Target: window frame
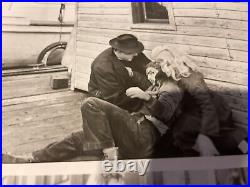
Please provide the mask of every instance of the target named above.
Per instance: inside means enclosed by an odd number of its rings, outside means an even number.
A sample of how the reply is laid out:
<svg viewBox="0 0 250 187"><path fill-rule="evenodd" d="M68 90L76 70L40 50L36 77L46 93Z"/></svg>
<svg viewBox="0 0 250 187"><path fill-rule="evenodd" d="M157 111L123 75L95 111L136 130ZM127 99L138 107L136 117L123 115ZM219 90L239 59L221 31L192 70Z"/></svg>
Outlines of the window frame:
<svg viewBox="0 0 250 187"><path fill-rule="evenodd" d="M161 19L151 19L146 17L148 16L144 13L146 13L146 7L145 3L147 2L142 2L142 7L143 11L142 9L144 17L143 20L144 20L143 23L167 23L168 25L169 21L169 15L167 20Z"/></svg>
<svg viewBox="0 0 250 187"><path fill-rule="evenodd" d="M168 13L168 23L167 21L163 21L159 22L158 20L152 21L155 19L150 20L150 21L145 19L145 17L143 8L144 7L139 4L143 2L136 2L138 3L132 2L131 5L132 18L132 22L131 29L136 30L159 30L172 31L176 31L176 27L174 17L172 6L172 3L170 2L162 2L166 5Z"/></svg>

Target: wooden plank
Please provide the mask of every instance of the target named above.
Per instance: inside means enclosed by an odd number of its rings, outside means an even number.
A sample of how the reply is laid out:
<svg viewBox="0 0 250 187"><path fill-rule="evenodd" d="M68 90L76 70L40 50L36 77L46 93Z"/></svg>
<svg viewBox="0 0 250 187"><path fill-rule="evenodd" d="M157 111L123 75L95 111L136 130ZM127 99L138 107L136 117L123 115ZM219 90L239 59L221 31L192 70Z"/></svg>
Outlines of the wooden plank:
<svg viewBox="0 0 250 187"><path fill-rule="evenodd" d="M226 10L240 11L247 12L248 10L248 4L245 2L236 3L234 2L235 3L231 2L216 2L216 7L217 9Z"/></svg>
<svg viewBox="0 0 250 187"><path fill-rule="evenodd" d="M30 67L28 68L24 68L12 69L8 69L2 70L3 75L5 73L7 73L20 72L29 70L30 71L34 71L34 69ZM60 65L52 65L54 66L40 67L41 72L43 70L53 69L57 69L64 68L64 66Z"/></svg>
<svg viewBox="0 0 250 187"><path fill-rule="evenodd" d="M41 121L33 122L27 122L25 126L20 127L16 127L12 126L11 128L4 129L3 139L3 150L6 151L12 152L15 154L30 153L38 149L42 148L52 142L60 140L75 131L81 130L81 115L79 109L78 112L70 115L60 116L53 118L46 119ZM24 134L25 132L26 136L20 136L20 134Z"/></svg>
<svg viewBox="0 0 250 187"><path fill-rule="evenodd" d="M60 98L66 96L76 95L79 93L70 91L65 91L63 92L57 92L46 94L31 96L22 97L9 99L2 100L2 105L3 107L6 106L21 104L30 102L34 102L49 99L56 98Z"/></svg>
<svg viewBox="0 0 250 187"><path fill-rule="evenodd" d="M245 12L232 11L226 10L218 10L219 16L219 18L228 19L237 20L241 20L248 21L248 13L247 11Z"/></svg>
<svg viewBox="0 0 250 187"><path fill-rule="evenodd" d="M219 48L227 48L226 40L222 38L216 38L197 36L178 35L174 34L163 34L157 33L159 34L146 33L142 33L138 32L136 33L132 33L137 36L140 41L151 41L163 43L183 44L187 45L202 46L214 47ZM84 41L90 41L98 43L108 43L108 42L111 38L115 37L114 34L110 35L109 34L102 31L91 32L87 31L80 31L78 37L79 40Z"/></svg>
<svg viewBox="0 0 250 187"><path fill-rule="evenodd" d="M99 50L103 50L108 48L111 47L108 43L104 43L98 42L100 43L94 43L90 41L89 42L85 41L83 41L79 39L77 42L77 44L78 48L82 49L93 50L97 49Z"/></svg>
<svg viewBox="0 0 250 187"><path fill-rule="evenodd" d="M139 39L141 39L141 41L151 41L165 43L181 44L186 45L199 46L203 46L221 48L227 48L225 39L221 38L215 38L199 36L175 35L167 34L169 35L161 34L154 35L152 34L138 34Z"/></svg>
<svg viewBox="0 0 250 187"><path fill-rule="evenodd" d="M204 18L196 18L176 17L175 19L177 27L178 25L185 26L192 26L217 28L231 29L247 31L248 29L248 24L246 21L230 20L222 19Z"/></svg>
<svg viewBox="0 0 250 187"><path fill-rule="evenodd" d="M223 82L211 80L206 79L206 82L210 88L211 89L216 92L219 93L224 94L222 95L227 95L241 98L248 99L248 88L247 86L243 86L235 84L234 84Z"/></svg>
<svg viewBox="0 0 250 187"><path fill-rule="evenodd" d="M92 15L84 14L80 14L78 17L78 23L80 23L82 21L86 21L101 22L105 21L106 22L123 23L127 23L127 24L131 23L131 17L130 17L127 15L114 15L116 16L110 15Z"/></svg>
<svg viewBox="0 0 250 187"><path fill-rule="evenodd" d="M8 141L6 144L10 143L9 141L13 141L11 143L20 144L29 143L29 139L31 144L32 140L37 141L38 139L42 140L42 138L51 138L56 137L59 135L65 135L63 136L69 135L74 131L82 130L82 122L80 110L78 110L78 112L73 114L69 114L64 116L57 116L53 118L49 118L44 120L27 122L25 126L14 126L6 128L4 132L4 136L8 138L3 141ZM25 137L20 137L20 134L23 134L25 131L30 133ZM65 131L67 133L65 134L52 132L54 131L61 132ZM23 141L21 142L17 141L14 139L20 139ZM10 140L6 140L9 138L14 138ZM54 129L52 130L47 130L49 129Z"/></svg>
<svg viewBox="0 0 250 187"><path fill-rule="evenodd" d="M37 85L37 87L24 88L20 88L17 90L14 89L14 87L4 87L3 90L2 95L3 99L10 99L20 97L30 96L44 94L52 93L57 92L65 91L69 90L69 88L65 89L60 89L60 91L56 90L52 90L49 86L47 87L40 87L40 89ZM16 91L13 91L14 90Z"/></svg>
<svg viewBox="0 0 250 187"><path fill-rule="evenodd" d="M233 119L235 122L243 124L248 125L248 113L246 112L239 111L235 110L231 110L233 111Z"/></svg>
<svg viewBox="0 0 250 187"><path fill-rule="evenodd" d="M122 34L124 34L124 31L122 30L117 30L107 29L93 28L89 28L79 27L78 30L78 34L81 35L86 33L97 36L103 36L110 37L110 39ZM126 33L130 33L131 34L136 32L128 31L130 30L126 31Z"/></svg>
<svg viewBox="0 0 250 187"><path fill-rule="evenodd" d="M229 39L227 39L227 42L229 49L237 50L242 51L248 51L248 41L244 41Z"/></svg>
<svg viewBox="0 0 250 187"><path fill-rule="evenodd" d="M216 9L227 10L240 11L244 11L244 12L248 11L248 8L247 3L238 3L220 2L177 2L173 3L173 9L180 9L178 8L185 9L191 9L195 8L202 9Z"/></svg>
<svg viewBox="0 0 250 187"><path fill-rule="evenodd" d="M190 56L198 66L204 67L217 69L219 70L223 70L231 72L236 72L246 74L248 74L248 65L249 64L236 61L231 61L227 60L217 59L205 57Z"/></svg>
<svg viewBox="0 0 250 187"><path fill-rule="evenodd" d="M241 12L226 10L207 9L195 9L191 8L189 9L174 9L174 13L175 17L187 17L212 18L226 19L233 20L239 20L246 21L248 20L248 16L247 12Z"/></svg>
<svg viewBox="0 0 250 187"><path fill-rule="evenodd" d="M77 56L76 65L76 72L85 73L89 73L91 70L91 65L94 59L85 57Z"/></svg>
<svg viewBox="0 0 250 187"><path fill-rule="evenodd" d="M79 7L78 11L78 15L82 14L86 14L91 15L91 14L98 15L129 15L130 13L130 7L126 8L115 8L117 7L113 8L107 8L109 9L101 8L91 8Z"/></svg>
<svg viewBox="0 0 250 187"><path fill-rule="evenodd" d="M206 47L190 46L189 47L188 54L195 56L206 57L218 59L230 60L229 54L227 49L212 48Z"/></svg>
<svg viewBox="0 0 250 187"><path fill-rule="evenodd" d="M219 28L210 28L202 27L184 26L177 26L177 32L181 34L193 35L200 36L205 36L226 38L237 39L241 40L248 41L248 32L246 31L240 31L241 34L240 35L238 30L227 29Z"/></svg>
<svg viewBox="0 0 250 187"><path fill-rule="evenodd" d="M35 74L20 75L14 76L10 76L2 77L2 81L4 82L8 81L12 81L28 79L42 78L47 77L53 75L66 75L69 73L66 71L62 72L55 72L51 73Z"/></svg>
<svg viewBox="0 0 250 187"><path fill-rule="evenodd" d="M81 2L83 3L78 3L79 8L126 8L131 6L132 5L128 2Z"/></svg>
<svg viewBox="0 0 250 187"><path fill-rule="evenodd" d="M150 55L150 51L154 48L160 45L165 45L170 47L174 49L177 49L193 56L206 57L208 57L218 59L223 59L227 60L231 59L229 57L228 50L226 49L214 48L208 47L184 45L176 44L172 44L164 42L165 43L156 42L152 42L142 41L145 47L145 53L149 53L149 57ZM148 52L146 52L146 50L151 50Z"/></svg>
<svg viewBox="0 0 250 187"><path fill-rule="evenodd" d="M176 9L180 9L178 8L185 9L183 8L190 9L194 8L207 9L211 9L215 8L215 3L211 2L174 2L173 4L173 8Z"/></svg>
<svg viewBox="0 0 250 187"><path fill-rule="evenodd" d="M37 108L21 110L6 112L2 114L2 122L3 126L23 125L28 122L33 121L38 121L43 119L52 118L56 116L60 116L64 115L71 114L76 111L79 110L80 106L80 101L73 101L75 102L54 104L49 106L44 106Z"/></svg>
<svg viewBox="0 0 250 187"><path fill-rule="evenodd" d="M78 23L78 27L89 28L98 28L107 29L111 29L126 30L126 31L130 29L130 25L126 23L116 23L106 22L102 21L104 22L100 22L84 21L80 21L82 22Z"/></svg>
<svg viewBox="0 0 250 187"><path fill-rule="evenodd" d="M53 72L51 73L60 72L65 72L67 71L67 67L61 67L59 68L52 68L54 69L49 68L37 69L39 70L34 69L30 69L18 71L17 69L17 71L9 72L2 72L2 77L11 76L23 75L32 74L38 74L49 73Z"/></svg>
<svg viewBox="0 0 250 187"><path fill-rule="evenodd" d="M214 69L200 67L201 72L204 74L205 78L213 80L216 80L231 83L237 84L245 86L249 85L248 84L248 75L246 74L239 73L235 72L231 72L231 73L227 71ZM229 75L230 73L230 77Z"/></svg>
<svg viewBox="0 0 250 187"><path fill-rule="evenodd" d="M84 97L84 95L82 94L73 94L75 95L71 95L57 98L48 98L45 100L33 102L28 102L20 104L11 105L3 107L2 110L2 114L6 112L14 111L17 110L32 109L32 108L46 106L56 104L65 103L69 103L77 101Z"/></svg>
<svg viewBox="0 0 250 187"><path fill-rule="evenodd" d="M218 15L217 10L213 9L197 9L191 8L189 9L174 9L174 16L177 17L192 17L209 18L218 18Z"/></svg>
<svg viewBox="0 0 250 187"><path fill-rule="evenodd" d="M108 45L109 44L109 40L111 39L110 37L100 36L102 35L98 36L93 36L89 33L90 34L84 33L84 34L81 32L82 33L77 35L77 40L83 42L93 43L104 44Z"/></svg>
<svg viewBox="0 0 250 187"><path fill-rule="evenodd" d="M82 89L80 90L88 91L88 84L90 76L90 74L81 73L77 73L76 76L77 77L75 83L75 88Z"/></svg>
<svg viewBox="0 0 250 187"><path fill-rule="evenodd" d="M78 49L76 55L82 57L93 58L93 59L97 57L103 50L99 49L95 50L97 51L92 50L82 49Z"/></svg>
<svg viewBox="0 0 250 187"><path fill-rule="evenodd" d="M165 35L166 35L170 34L171 36L176 35L180 35L201 36L210 37L221 38L226 38L237 39L247 41L248 39L248 32L246 31L241 31L241 32L240 36L238 30L227 29L217 28L210 28L208 29L204 27L181 26L178 26L176 32L170 31L166 31L158 33L151 32L150 35L157 35L161 33ZM78 28L78 32L81 36L81 33L84 34L86 33L97 36L105 36L110 38L110 39L119 35L124 34L125 31L108 29L91 28L87 28L81 27L82 28ZM140 34L141 33L145 34L145 31L136 31L131 32L129 30L125 32L128 33L135 34L136 36Z"/></svg>
<svg viewBox="0 0 250 187"><path fill-rule="evenodd" d="M247 99L233 96L225 95L222 93L220 93L220 94L229 105L232 109L237 110L244 112L247 112L248 110L248 101Z"/></svg>
<svg viewBox="0 0 250 187"><path fill-rule="evenodd" d="M246 62L247 64L248 60L248 52L235 50L230 50L230 55L232 60L244 62Z"/></svg>

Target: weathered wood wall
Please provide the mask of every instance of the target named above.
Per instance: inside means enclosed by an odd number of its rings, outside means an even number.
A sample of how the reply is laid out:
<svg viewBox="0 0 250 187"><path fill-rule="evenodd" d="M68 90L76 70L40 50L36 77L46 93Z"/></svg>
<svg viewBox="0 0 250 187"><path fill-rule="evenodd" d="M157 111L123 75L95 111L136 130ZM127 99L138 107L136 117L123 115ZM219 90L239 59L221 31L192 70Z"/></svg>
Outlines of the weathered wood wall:
<svg viewBox="0 0 250 187"><path fill-rule="evenodd" d="M247 110L248 60L248 7L247 3L208 2L199 3L201 2L188 3L182 2L172 3L173 12L176 26L176 31L158 30L150 30L132 29L131 3L127 2L121 3L96 3L78 3L76 47L77 52L74 73L74 87L80 89L87 90L91 64L94 58L103 50L109 46L108 41L112 38L124 33L133 33L145 44L145 52L148 56L153 48L158 45L166 44L187 51L197 59L201 70L206 77L206 81L211 88L221 93L231 106L233 110L234 119L237 124L247 126Z"/></svg>

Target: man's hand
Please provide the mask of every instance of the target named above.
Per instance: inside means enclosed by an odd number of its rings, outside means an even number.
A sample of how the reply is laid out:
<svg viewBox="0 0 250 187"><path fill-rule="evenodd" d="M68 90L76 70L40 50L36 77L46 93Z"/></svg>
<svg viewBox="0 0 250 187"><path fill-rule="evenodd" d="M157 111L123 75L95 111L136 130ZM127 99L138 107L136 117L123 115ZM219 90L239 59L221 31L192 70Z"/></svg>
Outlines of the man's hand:
<svg viewBox="0 0 250 187"><path fill-rule="evenodd" d="M148 101L151 97L147 92L145 92L139 88L137 87L131 87L130 89L129 87L126 91L126 95L131 98L137 98Z"/></svg>
<svg viewBox="0 0 250 187"><path fill-rule="evenodd" d="M196 140L196 142L193 148L200 153L201 156L210 156L219 155L219 153L215 146L214 145L212 141L208 136L201 134L199 134Z"/></svg>
<svg viewBox="0 0 250 187"><path fill-rule="evenodd" d="M133 72L131 68L129 67L124 67L127 69L129 76L129 77L133 77Z"/></svg>

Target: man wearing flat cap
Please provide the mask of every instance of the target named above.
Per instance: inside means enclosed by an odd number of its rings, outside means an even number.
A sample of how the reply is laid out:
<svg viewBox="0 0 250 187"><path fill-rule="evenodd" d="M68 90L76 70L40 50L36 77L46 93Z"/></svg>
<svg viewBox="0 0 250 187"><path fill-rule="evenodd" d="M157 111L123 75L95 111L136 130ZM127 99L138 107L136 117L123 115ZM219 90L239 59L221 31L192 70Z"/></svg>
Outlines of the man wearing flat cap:
<svg viewBox="0 0 250 187"><path fill-rule="evenodd" d="M97 57L92 64L91 71L90 80L88 86L88 91L94 96L100 98L118 106L131 112L137 111L142 105L142 101L138 99L132 99L126 96L125 92L128 88L136 86L142 88L140 89L146 90L150 85L149 81L148 83L145 73L146 65L150 60L141 52L145 49L143 45L133 34L124 34L110 40L109 43L111 47L107 49L97 56ZM132 79L134 74L139 74L142 76L135 76L143 78L139 80Z"/></svg>

